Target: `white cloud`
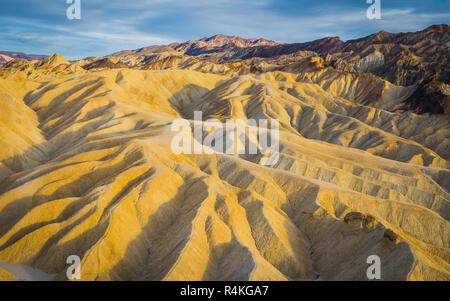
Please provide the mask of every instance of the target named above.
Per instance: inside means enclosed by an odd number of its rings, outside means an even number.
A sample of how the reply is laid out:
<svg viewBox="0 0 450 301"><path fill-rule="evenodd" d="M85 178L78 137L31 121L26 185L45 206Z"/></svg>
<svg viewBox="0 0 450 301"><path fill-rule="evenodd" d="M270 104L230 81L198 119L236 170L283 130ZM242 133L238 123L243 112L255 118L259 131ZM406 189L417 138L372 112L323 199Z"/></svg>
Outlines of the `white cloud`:
<svg viewBox="0 0 450 301"><path fill-rule="evenodd" d="M395 32L420 30L443 19L450 19L450 14L446 12L422 13L413 8L397 9L382 9L382 20L367 20L366 15L366 6L362 5L357 8L349 9L338 4L332 6L318 5L310 15L303 13L297 16L271 10L272 0L218 0L212 1L194 0L96 1L92 0L83 4L82 20L73 22L64 19L64 5L54 6L46 4L43 10L52 16L44 18L33 14L33 18L3 17L0 21L18 25L14 33L23 37L22 41L39 44L39 41L46 41L49 47L53 46L61 52L73 53L75 49L86 55L99 55L126 49L133 49L156 44L166 44L176 41L199 38L209 35L220 33L250 37L262 37L282 42L301 42L321 38L332 35L340 35L344 40L360 37L365 34L376 32L382 29ZM186 18L186 27L173 19L175 14ZM3 41L7 38L5 31L10 29L3 29Z"/></svg>

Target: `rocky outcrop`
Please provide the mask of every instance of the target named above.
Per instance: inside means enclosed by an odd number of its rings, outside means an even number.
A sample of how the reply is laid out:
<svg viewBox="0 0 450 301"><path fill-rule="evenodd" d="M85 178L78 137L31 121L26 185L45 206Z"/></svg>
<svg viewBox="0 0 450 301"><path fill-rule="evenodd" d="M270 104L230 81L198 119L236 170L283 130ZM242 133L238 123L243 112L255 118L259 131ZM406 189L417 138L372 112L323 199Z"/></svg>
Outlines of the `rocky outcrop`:
<svg viewBox="0 0 450 301"><path fill-rule="evenodd" d="M413 94L405 100L405 108L417 113L421 114L425 113L438 114L450 114L450 85L434 80L419 84Z"/></svg>
<svg viewBox="0 0 450 301"><path fill-rule="evenodd" d="M188 41L183 43L177 44L172 44L171 47L175 50L184 54L196 56L195 55L217 52L232 51L237 48L247 48L263 46L268 46L281 45L273 41L262 39L263 38L257 39L254 38L246 39L236 36L227 36L220 34L214 36L207 38L203 38L199 40L195 41Z"/></svg>

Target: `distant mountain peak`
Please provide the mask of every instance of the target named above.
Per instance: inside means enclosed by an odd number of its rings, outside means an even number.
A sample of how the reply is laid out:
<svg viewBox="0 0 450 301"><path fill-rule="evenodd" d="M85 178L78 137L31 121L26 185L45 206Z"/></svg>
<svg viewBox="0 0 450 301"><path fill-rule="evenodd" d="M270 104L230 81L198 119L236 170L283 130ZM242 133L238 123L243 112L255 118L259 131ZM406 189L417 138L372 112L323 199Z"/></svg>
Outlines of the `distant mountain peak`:
<svg viewBox="0 0 450 301"><path fill-rule="evenodd" d="M201 39L202 40L208 41L220 39L232 38L236 38L237 37L236 35L232 36L228 36L223 34L215 34L217 35L213 35L213 36Z"/></svg>
<svg viewBox="0 0 450 301"><path fill-rule="evenodd" d="M262 46L273 46L281 44L271 40L267 40L262 38L243 38L236 35L230 36L222 34L218 34L210 37L205 37L199 40L195 41L189 41L181 43L174 45L174 49L189 55L197 55L201 53L218 52L232 49L237 48L244 48Z"/></svg>
<svg viewBox="0 0 450 301"><path fill-rule="evenodd" d="M446 24L435 24L437 25L432 25L425 29L424 31L442 31L442 32L446 31L450 31L450 26Z"/></svg>
<svg viewBox="0 0 450 301"><path fill-rule="evenodd" d="M42 60L40 64L42 66L46 65L47 66L57 66L63 64L70 64L66 59L65 57L57 53L48 56L43 59Z"/></svg>
<svg viewBox="0 0 450 301"><path fill-rule="evenodd" d="M201 41L209 43L215 43L224 45L225 44L237 44L234 46L241 47L246 47L266 45L276 45L281 44L274 41L265 39L263 38L243 38L239 36L235 35L231 36L222 34L217 34L215 35L210 37L206 37L199 40L197 41L199 42ZM240 45L244 45L245 46L240 46Z"/></svg>
<svg viewBox="0 0 450 301"><path fill-rule="evenodd" d="M40 60L46 57L46 55L27 54L22 52L1 51L0 51L0 55L4 55L13 59L18 58L25 59L29 61L34 60Z"/></svg>

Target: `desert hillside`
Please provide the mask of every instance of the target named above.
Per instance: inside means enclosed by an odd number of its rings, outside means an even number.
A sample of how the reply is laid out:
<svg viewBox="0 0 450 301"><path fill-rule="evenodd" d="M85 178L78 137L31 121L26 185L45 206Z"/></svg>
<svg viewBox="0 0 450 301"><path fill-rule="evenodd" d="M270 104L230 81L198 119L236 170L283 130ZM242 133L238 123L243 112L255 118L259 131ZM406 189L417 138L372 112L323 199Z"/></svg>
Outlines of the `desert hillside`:
<svg viewBox="0 0 450 301"><path fill-rule="evenodd" d="M364 44L319 43L331 55L327 58L311 49L265 58L224 59L224 49L229 49L223 35L194 42L117 53L109 57L70 61L57 54L38 60L8 59L0 69L0 280L28 277L66 280L67 256L79 255L83 280L366 280L367 258L374 253L381 258L382 280L450 280L450 121L447 110L416 111L405 101L418 95L417 85L396 85L414 79L390 74L383 77L379 64L374 72L353 69L368 62L353 54L344 65L345 56L335 47L370 47ZM280 125L278 161L270 166L262 164L263 156L220 154L176 154L171 150L172 122L180 118L192 120L194 111L201 111L204 119L255 119L278 120ZM245 50L286 49L287 45L261 39L248 41L232 36L233 54ZM383 34L371 37L379 41L391 37ZM204 52L216 52L216 56L195 56ZM372 48L375 58L384 46ZM444 96L438 105L449 108Z"/></svg>

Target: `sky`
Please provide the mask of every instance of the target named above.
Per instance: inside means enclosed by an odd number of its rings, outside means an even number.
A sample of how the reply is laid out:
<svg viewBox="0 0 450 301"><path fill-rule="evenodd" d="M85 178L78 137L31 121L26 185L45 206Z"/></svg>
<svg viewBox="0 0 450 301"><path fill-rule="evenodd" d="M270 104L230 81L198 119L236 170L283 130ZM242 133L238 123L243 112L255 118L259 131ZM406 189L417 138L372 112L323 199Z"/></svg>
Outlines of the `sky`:
<svg viewBox="0 0 450 301"><path fill-rule="evenodd" d="M449 24L450 16L450 0L378 0L381 4L381 19L367 19L366 12L368 7L367 0L174 0L81 0L81 19L69 20L66 15L70 0L0 0L0 50L25 52L31 54L46 54L59 53L69 59L79 59L90 56L103 56L117 51L198 39L218 34L237 35L246 38L264 38L286 43L310 41L328 36L339 36L343 41L362 37L383 30L390 32L405 32L421 30L433 24Z"/></svg>

